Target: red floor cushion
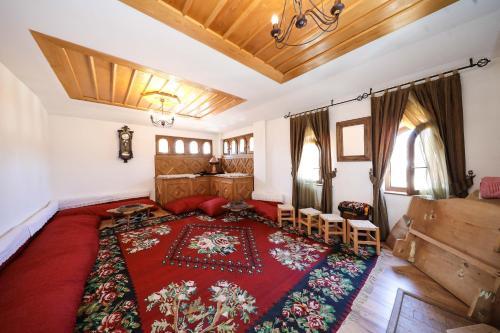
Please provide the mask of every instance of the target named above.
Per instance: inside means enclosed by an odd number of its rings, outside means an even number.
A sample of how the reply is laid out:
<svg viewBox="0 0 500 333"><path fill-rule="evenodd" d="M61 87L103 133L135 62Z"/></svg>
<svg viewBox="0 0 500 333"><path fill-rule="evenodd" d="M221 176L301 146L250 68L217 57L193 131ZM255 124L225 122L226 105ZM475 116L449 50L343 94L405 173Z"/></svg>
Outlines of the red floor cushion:
<svg viewBox="0 0 500 333"><path fill-rule="evenodd" d="M100 220L99 216L75 215L55 219L45 226L40 232L17 257L12 260L0 273L0 323L2 323L2 331L9 332L72 332L75 324L77 310L81 301L86 280L94 264L98 249L98 231L96 227Z"/></svg>
<svg viewBox="0 0 500 333"><path fill-rule="evenodd" d="M175 200L168 203L163 208L175 214L179 214L193 211L197 209L200 204L206 201L217 198L217 196L201 195L197 196L191 196Z"/></svg>
<svg viewBox="0 0 500 333"><path fill-rule="evenodd" d="M229 203L227 199L220 197L203 202L197 207L207 215L212 217L220 215L225 212L225 208L221 207Z"/></svg>
<svg viewBox="0 0 500 333"><path fill-rule="evenodd" d="M264 217L273 221L277 221L277 204L279 203L273 202L269 202L265 201L248 199L244 201L253 206L256 213Z"/></svg>
<svg viewBox="0 0 500 333"><path fill-rule="evenodd" d="M66 209L59 211L56 216L57 217L73 215L80 215L84 214L89 215L96 215L104 219L107 218L111 218L111 214L106 212L107 210L119 207L124 205L135 204L149 204L154 206L151 210L153 211L158 209L158 205L152 200L147 197L139 198L129 199L123 200L100 204L86 206Z"/></svg>

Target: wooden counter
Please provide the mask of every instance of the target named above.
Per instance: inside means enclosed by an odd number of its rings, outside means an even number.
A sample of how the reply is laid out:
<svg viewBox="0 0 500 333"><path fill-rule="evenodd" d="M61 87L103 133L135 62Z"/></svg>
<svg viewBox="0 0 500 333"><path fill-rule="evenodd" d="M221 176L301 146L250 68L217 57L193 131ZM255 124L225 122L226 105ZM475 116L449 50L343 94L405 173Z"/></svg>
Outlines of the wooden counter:
<svg viewBox="0 0 500 333"><path fill-rule="evenodd" d="M193 178L168 178L156 177L155 183L156 187L156 201L163 206L171 201L185 197L195 195L214 195L223 197L231 201L249 199L254 187L253 176L233 177L223 177L212 175L206 175Z"/></svg>

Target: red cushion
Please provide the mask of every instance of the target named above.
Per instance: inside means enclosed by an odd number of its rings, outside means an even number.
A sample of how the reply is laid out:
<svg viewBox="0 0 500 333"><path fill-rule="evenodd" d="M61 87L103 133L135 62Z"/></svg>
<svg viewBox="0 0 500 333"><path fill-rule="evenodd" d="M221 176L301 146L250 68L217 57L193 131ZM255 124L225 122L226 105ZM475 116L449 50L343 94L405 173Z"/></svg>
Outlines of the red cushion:
<svg viewBox="0 0 500 333"><path fill-rule="evenodd" d="M187 197L172 201L168 203L164 206L165 209L175 214L179 214L196 210L200 204L204 202L212 199L217 198L217 196L201 195L193 196Z"/></svg>
<svg viewBox="0 0 500 333"><path fill-rule="evenodd" d="M59 211L56 216L57 217L73 215L80 215L84 214L89 215L94 215L98 216L102 218L111 218L111 214L107 212L107 210L119 207L124 205L135 204L149 204L155 206L151 210L155 210L159 208L156 203L147 197L138 198L122 200L106 203L86 206L67 209Z"/></svg>
<svg viewBox="0 0 500 333"><path fill-rule="evenodd" d="M255 200L247 199L249 200L245 200L248 204L254 206L254 209L256 213L264 217L273 221L277 221L277 205L278 203Z"/></svg>
<svg viewBox="0 0 500 333"><path fill-rule="evenodd" d="M221 197L217 197L219 198L212 199L204 202L199 205L198 208L203 211L207 215L212 217L217 216L222 214L225 210L226 209L221 206L228 204L230 202L226 199Z"/></svg>
<svg viewBox="0 0 500 333"><path fill-rule="evenodd" d="M98 249L98 231L96 227L100 219L96 216L77 215L63 218L56 218L43 228L40 232L16 258L0 272L0 321L2 325L2 331L9 332L72 332L75 324L76 314L81 301L86 280L94 264Z"/></svg>

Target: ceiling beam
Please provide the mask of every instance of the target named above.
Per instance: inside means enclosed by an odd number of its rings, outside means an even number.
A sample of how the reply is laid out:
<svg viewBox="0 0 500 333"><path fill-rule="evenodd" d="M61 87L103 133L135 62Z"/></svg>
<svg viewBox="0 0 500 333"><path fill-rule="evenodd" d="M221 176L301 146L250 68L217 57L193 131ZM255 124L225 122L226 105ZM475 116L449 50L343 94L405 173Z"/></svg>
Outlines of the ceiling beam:
<svg viewBox="0 0 500 333"><path fill-rule="evenodd" d="M129 82L126 93L125 98L124 96L123 104L126 105L131 92L131 89L133 85L137 74L137 70L135 69L133 69Z"/></svg>
<svg viewBox="0 0 500 333"><path fill-rule="evenodd" d="M220 12L226 4L227 0L218 0L218 2L216 6L213 10L209 16L205 21L203 25L204 25L205 28L209 27Z"/></svg>
<svg viewBox="0 0 500 333"><path fill-rule="evenodd" d="M71 62L68 54L65 48L61 48L62 51L64 55L66 61L70 70L79 94L81 96L83 96L82 90L76 74L73 66Z"/></svg>
<svg viewBox="0 0 500 333"><path fill-rule="evenodd" d="M95 65L93 56L88 56L89 63L91 75L91 77L93 85L95 97L96 100L100 100L99 96L97 79Z"/></svg>
<svg viewBox="0 0 500 333"><path fill-rule="evenodd" d="M139 105L143 97L143 94L146 93L149 86L154 76L154 74L150 74L150 76L141 94L138 99L137 103L136 104L136 108Z"/></svg>
<svg viewBox="0 0 500 333"><path fill-rule="evenodd" d="M199 95L195 97L192 101L185 105L178 113L182 114L184 111L185 110L186 110L203 96L206 95L206 92L202 91Z"/></svg>
<svg viewBox="0 0 500 333"><path fill-rule="evenodd" d="M191 7L193 3L193 0L186 0L182 9L182 14L185 15L186 15L189 10Z"/></svg>
<svg viewBox="0 0 500 333"><path fill-rule="evenodd" d="M116 79L117 65L116 63L112 63L111 66L111 102L114 103L116 86Z"/></svg>
<svg viewBox="0 0 500 333"><path fill-rule="evenodd" d="M243 12L230 26L223 35L223 39L227 39L231 34L238 26L240 24L250 15L260 2L262 0L252 0L250 4L248 6Z"/></svg>

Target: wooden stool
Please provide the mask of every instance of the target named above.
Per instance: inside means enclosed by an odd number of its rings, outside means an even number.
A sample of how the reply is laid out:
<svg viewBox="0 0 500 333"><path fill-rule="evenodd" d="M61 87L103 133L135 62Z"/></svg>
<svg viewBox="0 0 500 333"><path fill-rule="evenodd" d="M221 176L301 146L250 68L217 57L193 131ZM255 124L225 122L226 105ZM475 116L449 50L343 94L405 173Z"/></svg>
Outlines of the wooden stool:
<svg viewBox="0 0 500 333"><path fill-rule="evenodd" d="M340 216L335 214L321 214L319 216L321 228L324 233L324 238L326 243L330 242L329 241L330 235L338 235L342 236L343 243L346 243L346 220Z"/></svg>
<svg viewBox="0 0 500 333"><path fill-rule="evenodd" d="M321 211L317 210L313 208L302 208L304 209L299 209L298 216L298 224L299 232L301 232L301 226L302 224L306 226L307 226L307 231L308 235L311 235L311 228L314 227L318 229L319 231L319 235L321 235L321 222L319 218Z"/></svg>
<svg viewBox="0 0 500 333"><path fill-rule="evenodd" d="M294 228L296 223L295 216L295 210L293 206L288 204L279 204L277 205L278 213L278 224L281 228L283 225L283 221L287 221L292 222Z"/></svg>
<svg viewBox="0 0 500 333"><path fill-rule="evenodd" d="M349 243L353 239L353 245L354 251L357 256L358 253L358 245L375 245L376 249L377 255L380 255L380 233L379 228L367 220L348 220L347 228L347 232L349 239ZM367 239L363 240L359 240L359 236L363 236ZM370 233L374 232L376 234L374 236Z"/></svg>

